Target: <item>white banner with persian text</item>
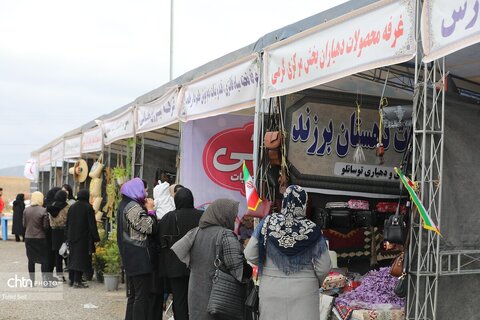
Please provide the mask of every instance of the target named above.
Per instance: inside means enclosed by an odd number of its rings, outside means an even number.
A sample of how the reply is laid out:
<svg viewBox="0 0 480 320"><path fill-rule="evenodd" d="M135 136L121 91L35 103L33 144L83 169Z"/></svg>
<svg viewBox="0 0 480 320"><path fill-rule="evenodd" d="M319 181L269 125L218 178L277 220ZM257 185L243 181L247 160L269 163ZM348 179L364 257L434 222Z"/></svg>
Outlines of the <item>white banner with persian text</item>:
<svg viewBox="0 0 480 320"><path fill-rule="evenodd" d="M263 97L268 98L293 93L357 73L387 65L392 65L410 60L416 54L414 15L415 0L387 0L380 1L335 19L319 25L266 48L264 55L264 89Z"/></svg>
<svg viewBox="0 0 480 320"><path fill-rule="evenodd" d="M64 157L65 159L72 158L77 158L81 157L81 135L75 137L66 139L64 141Z"/></svg>
<svg viewBox="0 0 480 320"><path fill-rule="evenodd" d="M172 88L159 99L149 103L148 104L138 105L136 109L137 114L136 117L136 132L141 133L155 130L169 125L179 121L177 117L178 113L176 107L178 91L178 88Z"/></svg>
<svg viewBox="0 0 480 320"><path fill-rule="evenodd" d="M251 107L255 105L260 77L257 54L237 62L226 66L214 72L183 86L180 91L179 98L180 111L179 118L183 121L193 120L240 110Z"/></svg>
<svg viewBox="0 0 480 320"><path fill-rule="evenodd" d="M45 151L40 153L39 155L38 162L38 167L40 168L48 166L52 165L51 164L51 149L49 149Z"/></svg>
<svg viewBox="0 0 480 320"><path fill-rule="evenodd" d="M64 142L62 139L62 141L58 143L54 146L52 147L51 156L51 161L63 160L64 152Z"/></svg>
<svg viewBox="0 0 480 320"><path fill-rule="evenodd" d="M102 136L102 129L99 127L95 127L95 128L84 132L82 135L81 146L81 153L85 153L101 151L102 149L102 145L103 141Z"/></svg>
<svg viewBox="0 0 480 320"><path fill-rule="evenodd" d="M422 26L421 31L423 48L425 55L423 61L429 62L442 57L466 47L474 44L480 42L480 21L479 17L480 5L480 0L471 0L467 1L463 0L425 0L422 12Z"/></svg>
<svg viewBox="0 0 480 320"><path fill-rule="evenodd" d="M129 138L133 137L135 135L134 130L134 112L133 108L129 108L129 109L121 114L111 119L105 120L102 124L104 135L104 141L105 145L108 145L115 141L122 139Z"/></svg>

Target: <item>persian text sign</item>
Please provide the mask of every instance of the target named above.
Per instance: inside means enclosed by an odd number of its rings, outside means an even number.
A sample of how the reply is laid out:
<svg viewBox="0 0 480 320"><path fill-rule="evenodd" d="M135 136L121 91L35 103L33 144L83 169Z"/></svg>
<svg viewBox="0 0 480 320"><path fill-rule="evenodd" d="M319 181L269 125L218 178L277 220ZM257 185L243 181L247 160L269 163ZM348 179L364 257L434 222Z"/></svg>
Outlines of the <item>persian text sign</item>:
<svg viewBox="0 0 480 320"><path fill-rule="evenodd" d="M94 129L87 131L82 134L81 147L81 153L96 152L102 150L102 142L103 144L102 135L102 129L99 127L95 127Z"/></svg>
<svg viewBox="0 0 480 320"><path fill-rule="evenodd" d="M43 167L51 165L51 149L49 149L45 151L40 153L39 155L39 159L38 164L40 168Z"/></svg>
<svg viewBox="0 0 480 320"><path fill-rule="evenodd" d="M383 128L382 140L385 150L384 163L380 164L375 152L380 133L378 109L363 108L361 112L360 131L358 125L356 108L352 106L343 106L322 104L313 102L308 102L292 112L288 145L288 157L291 163L303 174L343 178L353 178L367 180L375 180L394 181L399 179L392 168L401 164L404 153L408 147L408 138L410 134L410 128ZM366 160L361 163L355 163L355 153L360 146Z"/></svg>
<svg viewBox="0 0 480 320"><path fill-rule="evenodd" d="M186 121L234 111L254 106L256 99L257 91L259 83L259 77L258 58L254 56L245 61L235 64L227 66L221 70L194 81L181 88L179 101L180 105L180 120Z"/></svg>
<svg viewBox="0 0 480 320"><path fill-rule="evenodd" d="M72 138L65 139L64 144L64 158L79 158L81 155L81 137L80 135Z"/></svg>
<svg viewBox="0 0 480 320"><path fill-rule="evenodd" d="M247 206L243 181L242 166L244 159L250 172L254 173L253 166L253 117L232 115L219 115L219 116L187 122L182 128L180 179L180 183L188 186L195 196L195 206L202 206L220 198L227 198L239 201L239 215L242 216L247 210Z"/></svg>
<svg viewBox="0 0 480 320"><path fill-rule="evenodd" d="M363 71L410 60L415 55L416 49L414 34L414 0L391 0L378 2L303 32L285 40L267 47L264 54L264 98L288 94L312 87Z"/></svg>
<svg viewBox="0 0 480 320"><path fill-rule="evenodd" d="M167 126L178 121L177 116L176 102L178 92L176 87L175 89L170 90L159 99L147 104L137 106L137 133L147 132Z"/></svg>
<svg viewBox="0 0 480 320"><path fill-rule="evenodd" d="M63 160L64 150L64 142L63 140L60 142L52 147L51 158L52 161L61 160Z"/></svg>
<svg viewBox="0 0 480 320"><path fill-rule="evenodd" d="M104 134L104 141L105 145L108 145L115 141L126 138L134 137L134 115L133 108L129 108L128 110L121 114L111 119L105 120L102 125L103 130Z"/></svg>
<svg viewBox="0 0 480 320"><path fill-rule="evenodd" d="M480 42L480 21L479 17L480 5L480 0L425 0L422 13L422 26L421 31L423 48L425 55L423 62L429 62L444 56L476 43Z"/></svg>
<svg viewBox="0 0 480 320"><path fill-rule="evenodd" d="M218 133L208 140L203 152L203 166L205 171L210 179L217 184L225 188L240 192L245 197L245 189L242 168L243 162L246 162L248 169L253 171L252 166L253 156L252 152L253 148L253 122L249 122L242 127L227 129Z"/></svg>

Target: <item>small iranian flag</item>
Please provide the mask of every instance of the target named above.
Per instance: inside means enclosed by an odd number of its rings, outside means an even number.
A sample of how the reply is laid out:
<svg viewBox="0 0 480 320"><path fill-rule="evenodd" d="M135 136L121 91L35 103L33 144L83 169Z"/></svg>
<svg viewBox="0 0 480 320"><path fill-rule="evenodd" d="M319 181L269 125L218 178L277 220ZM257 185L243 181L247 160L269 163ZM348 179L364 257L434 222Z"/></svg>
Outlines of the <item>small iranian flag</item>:
<svg viewBox="0 0 480 320"><path fill-rule="evenodd" d="M422 218L424 223L423 225L425 229L431 230L435 232L440 235L440 231L433 221L415 192L414 188L415 186L413 182L408 178L404 175L402 171L395 167L394 170L399 176L405 187L409 193L412 200L415 204Z"/></svg>
<svg viewBox="0 0 480 320"><path fill-rule="evenodd" d="M243 163L243 173L247 203L248 209L253 211L257 210L258 205L263 201L259 198L259 197L252 178L250 175L248 168L246 167L245 160Z"/></svg>

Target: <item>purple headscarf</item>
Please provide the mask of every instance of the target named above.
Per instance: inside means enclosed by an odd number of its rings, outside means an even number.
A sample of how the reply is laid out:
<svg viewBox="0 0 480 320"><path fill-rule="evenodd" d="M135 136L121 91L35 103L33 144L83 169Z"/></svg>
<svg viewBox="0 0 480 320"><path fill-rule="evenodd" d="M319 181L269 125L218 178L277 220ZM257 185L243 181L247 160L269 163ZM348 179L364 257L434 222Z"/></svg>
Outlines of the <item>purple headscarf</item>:
<svg viewBox="0 0 480 320"><path fill-rule="evenodd" d="M143 205L145 202L146 194L144 185L143 181L139 178L134 178L122 185L121 190L120 189L121 194Z"/></svg>

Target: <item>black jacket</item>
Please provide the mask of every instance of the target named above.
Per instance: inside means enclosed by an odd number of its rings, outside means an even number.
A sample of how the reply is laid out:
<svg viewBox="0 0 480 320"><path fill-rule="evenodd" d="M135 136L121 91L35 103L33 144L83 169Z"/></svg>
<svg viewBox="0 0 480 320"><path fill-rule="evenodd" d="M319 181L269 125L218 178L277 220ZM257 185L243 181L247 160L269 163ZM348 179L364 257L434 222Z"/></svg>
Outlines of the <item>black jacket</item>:
<svg viewBox="0 0 480 320"><path fill-rule="evenodd" d="M176 255L170 249L173 244L184 236L190 230L198 226L202 212L193 208L193 196L190 190L186 188L181 188L175 195L175 202L176 210L169 212L160 220L157 235L157 247L159 251L159 272L160 276L172 278L189 276L190 272L186 265L180 261Z"/></svg>
<svg viewBox="0 0 480 320"><path fill-rule="evenodd" d="M23 226L23 216L25 208L24 199L24 195L22 194L18 194L20 195L17 195L16 199L13 203L13 217L12 234L25 236L25 229Z"/></svg>
<svg viewBox="0 0 480 320"><path fill-rule="evenodd" d="M65 229L66 238L70 246L70 253L68 263L69 269L73 270L86 272L91 269L91 256L93 243L100 241L95 218L95 214L91 206L88 201L88 191L86 190L81 190L78 195L79 200L70 207L68 212L66 230ZM82 197L85 191L86 191L86 195L85 199Z"/></svg>
<svg viewBox="0 0 480 320"><path fill-rule="evenodd" d="M124 270L127 276L133 276L152 273L153 269L152 266L154 263L154 253L151 246L150 239L150 235L155 228L156 219L148 215L145 209L139 204L133 200L123 195L122 201L119 204L117 215L117 240ZM139 226L134 227L131 221L127 219L127 214L130 210L134 210L136 221L144 225L140 228L149 230L143 233L135 229ZM142 239L136 239L135 236L142 236Z"/></svg>

